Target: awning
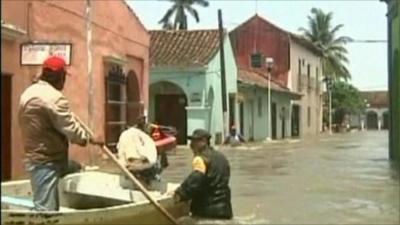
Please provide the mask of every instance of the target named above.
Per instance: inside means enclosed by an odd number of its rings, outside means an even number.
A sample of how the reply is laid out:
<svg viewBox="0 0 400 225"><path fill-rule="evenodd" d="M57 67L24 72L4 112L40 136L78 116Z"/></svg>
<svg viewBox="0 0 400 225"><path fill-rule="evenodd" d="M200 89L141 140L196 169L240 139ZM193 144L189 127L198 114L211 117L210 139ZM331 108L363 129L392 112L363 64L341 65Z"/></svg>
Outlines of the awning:
<svg viewBox="0 0 400 225"><path fill-rule="evenodd" d="M7 40L15 40L22 37L22 36L26 35L26 31L12 24L8 23L5 23L2 19L1 24L1 38Z"/></svg>
<svg viewBox="0 0 400 225"><path fill-rule="evenodd" d="M268 78L264 77L257 73L252 71L247 70L239 69L239 72L238 81L244 84L251 86L257 86L259 87L268 89ZM295 100L300 100L303 95L300 93L290 91L287 87L284 87L275 82L276 81L271 80L270 84L271 88L271 91L280 92L280 93L288 95Z"/></svg>

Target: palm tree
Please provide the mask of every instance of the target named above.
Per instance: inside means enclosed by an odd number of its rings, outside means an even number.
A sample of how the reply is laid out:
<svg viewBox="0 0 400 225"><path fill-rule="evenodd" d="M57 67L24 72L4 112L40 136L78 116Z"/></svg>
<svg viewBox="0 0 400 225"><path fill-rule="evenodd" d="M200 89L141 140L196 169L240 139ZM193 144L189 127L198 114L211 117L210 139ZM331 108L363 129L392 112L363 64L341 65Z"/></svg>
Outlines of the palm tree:
<svg viewBox="0 0 400 225"><path fill-rule="evenodd" d="M346 80L351 79L351 75L346 66L349 62L347 55L348 51L344 46L353 39L345 36L341 36L337 37L337 32L345 25L341 24L337 25L332 28L332 11L326 14L320 9L312 8L311 11L312 16L308 16L308 29L300 28L299 30L303 32L303 37L307 39L313 43L321 50L322 54L322 61L323 71L325 76L332 76L333 79L337 80L342 79Z"/></svg>
<svg viewBox="0 0 400 225"><path fill-rule="evenodd" d="M173 2L173 6L169 9L168 10L163 17L158 23L163 24L164 29L173 27L173 29L186 30L187 30L188 26L187 25L187 18L186 13L188 12L195 18L196 22L200 22L198 13L193 7L194 4L197 4L201 6L206 7L210 4L207 0L169 0ZM170 20L173 15L174 14L175 14L175 18L173 23L170 22Z"/></svg>

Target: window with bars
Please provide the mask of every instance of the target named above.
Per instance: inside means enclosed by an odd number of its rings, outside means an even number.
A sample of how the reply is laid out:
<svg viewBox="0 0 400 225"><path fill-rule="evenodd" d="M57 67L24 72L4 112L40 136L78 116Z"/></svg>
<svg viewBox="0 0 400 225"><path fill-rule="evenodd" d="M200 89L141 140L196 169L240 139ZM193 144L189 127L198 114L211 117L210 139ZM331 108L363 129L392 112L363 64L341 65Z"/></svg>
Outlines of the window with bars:
<svg viewBox="0 0 400 225"><path fill-rule="evenodd" d="M302 90L302 74L301 70L302 66L302 62L301 59L298 59L298 91L301 92Z"/></svg>
<svg viewBox="0 0 400 225"><path fill-rule="evenodd" d="M126 127L127 123L126 113L127 109L126 84L127 86L126 77L120 65L110 65L110 66L107 72L106 81L106 110L105 108L106 116L106 143L109 148L114 152L116 152L116 147L119 137L119 136Z"/></svg>
<svg viewBox="0 0 400 225"><path fill-rule="evenodd" d="M139 115L143 114L143 105L140 101L140 89L136 74L134 71L130 70L127 75L123 71L122 66L117 64L110 64L106 66L107 75L106 73L106 94L105 98L106 100L105 109L106 119L105 128L106 144L113 152L117 152L116 146L118 142L120 134L128 127L134 125Z"/></svg>

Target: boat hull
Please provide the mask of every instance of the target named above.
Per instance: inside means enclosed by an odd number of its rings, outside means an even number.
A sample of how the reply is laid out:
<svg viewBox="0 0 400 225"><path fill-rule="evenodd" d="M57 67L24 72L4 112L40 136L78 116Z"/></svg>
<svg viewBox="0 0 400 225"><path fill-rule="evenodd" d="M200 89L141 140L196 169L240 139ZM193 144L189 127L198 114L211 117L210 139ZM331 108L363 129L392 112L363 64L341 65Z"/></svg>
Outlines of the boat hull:
<svg viewBox="0 0 400 225"><path fill-rule="evenodd" d="M120 176L99 172L85 172L83 173L70 175L64 178L60 182L59 187L61 206L60 211L46 212L41 212L31 211L26 205L20 206L14 203L10 204L3 199L7 198L12 200L25 199L21 201L29 202L32 198L30 188L29 180L18 181L14 181L2 183L2 199L1 224L16 224L20 225L31 224L37 225L52 224L71 224L75 225L100 224L172 224L153 204L148 201L140 191L123 189L118 181ZM172 197L164 194L168 191L168 187L164 187L162 191L158 192L154 190L150 192L159 203L171 214L176 218L180 218L189 214L189 205L186 203L174 203Z"/></svg>

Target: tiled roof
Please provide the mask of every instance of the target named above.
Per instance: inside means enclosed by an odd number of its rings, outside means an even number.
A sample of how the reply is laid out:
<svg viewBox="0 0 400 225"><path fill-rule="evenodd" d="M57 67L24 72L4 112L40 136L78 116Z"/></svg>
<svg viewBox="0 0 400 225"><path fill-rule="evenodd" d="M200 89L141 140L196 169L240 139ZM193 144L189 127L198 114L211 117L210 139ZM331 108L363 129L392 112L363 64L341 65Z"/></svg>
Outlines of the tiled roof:
<svg viewBox="0 0 400 225"><path fill-rule="evenodd" d="M150 31L151 38L150 47L150 63L151 67L172 67L176 66L180 67L203 66L207 65L217 53L219 49L219 33L217 29L213 30L201 30L179 31L160 30L154 31Z"/></svg>
<svg viewBox="0 0 400 225"><path fill-rule="evenodd" d="M238 78L239 81L246 84L258 86L264 88L268 88L268 78L264 77L260 74L254 71L243 69L239 69ZM298 97L302 95L301 94L293 92L291 92L288 88L281 85L275 81L271 79L271 90L287 93L298 96Z"/></svg>
<svg viewBox="0 0 400 225"><path fill-rule="evenodd" d="M386 91L362 91L361 94L366 101L367 99L367 104L371 105L370 106L370 107L379 108L383 108L388 107L388 92Z"/></svg>

